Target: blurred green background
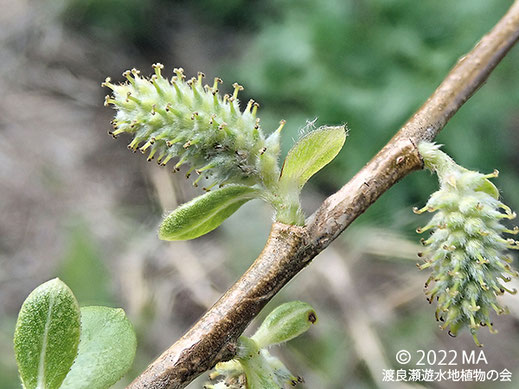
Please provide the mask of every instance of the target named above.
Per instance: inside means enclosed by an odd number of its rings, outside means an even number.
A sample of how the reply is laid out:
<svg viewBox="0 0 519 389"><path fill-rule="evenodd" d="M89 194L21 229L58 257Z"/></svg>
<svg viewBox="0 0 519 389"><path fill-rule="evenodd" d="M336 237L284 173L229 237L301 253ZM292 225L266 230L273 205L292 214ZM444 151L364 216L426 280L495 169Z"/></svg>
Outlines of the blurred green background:
<svg viewBox="0 0 519 389"><path fill-rule="evenodd" d="M271 223L271 209L259 203L248 204L216 231L192 242L166 243L158 241L155 231L163 212L199 193L183 178L127 152L125 140L113 141L106 133L113 112L102 105L105 91L98 86L107 75L122 81L121 71L137 66L146 75L155 61L165 64L165 74L182 65L189 76L203 70L209 78L221 75L227 92L235 80L246 87L240 98L259 100L263 128L274 130L280 119L287 119L283 142L285 153L307 123L348 125L351 134L341 155L315 178L304 192L304 205L309 213L360 169L428 97L450 69L499 19L513 2L497 0L266 0L262 1L222 0L179 1L167 0L0 0L0 213L0 389L19 388L11 341L18 308L30 291L43 282L58 275L72 288L82 305L100 304L123 307L138 330L138 355L131 373L116 386L122 388L180 335L231 285L262 249ZM268 305L267 312L281 302L298 299L312 303L320 315L319 325L278 351L291 369L305 378L304 388L406 388L412 385L382 383L382 369L399 368L394 355L399 349L415 350L474 350L472 339L466 333L453 340L438 328L422 290L427 275L415 269L418 236L413 231L426 220L411 213L411 207L424 204L437 182L428 172L415 172L389 191ZM436 140L462 165L485 172L498 168L502 174L496 181L507 204L519 210L519 48L509 54L480 91L455 116ZM490 368L519 374L519 301L509 298L510 316L497 318L498 335L481 334ZM436 388L519 388L519 377L513 377L511 384L441 382L422 386ZM189 387L201 387L206 375Z"/></svg>

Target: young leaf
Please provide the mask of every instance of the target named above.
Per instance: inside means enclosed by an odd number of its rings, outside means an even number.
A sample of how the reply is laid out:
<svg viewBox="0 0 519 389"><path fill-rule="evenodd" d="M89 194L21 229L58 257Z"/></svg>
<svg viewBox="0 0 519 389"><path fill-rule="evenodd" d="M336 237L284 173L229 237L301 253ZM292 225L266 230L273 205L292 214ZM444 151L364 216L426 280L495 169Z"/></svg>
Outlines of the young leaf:
<svg viewBox="0 0 519 389"><path fill-rule="evenodd" d="M194 239L211 231L219 226L224 220L230 216L242 205L248 201L259 196L260 190L242 185L229 185L223 188L209 192L194 199L180 206L164 219L159 230L159 238L163 240L173 241Z"/></svg>
<svg viewBox="0 0 519 389"><path fill-rule="evenodd" d="M56 278L45 283L36 288L27 298L23 304L19 314L14 337L14 348L20 376L25 389L58 389L70 369L77 354L80 335L80 310L77 302L71 290L60 280Z"/></svg>
<svg viewBox="0 0 519 389"><path fill-rule="evenodd" d="M486 179L482 181L482 184L475 190L487 193L495 199L499 199L499 190L490 180Z"/></svg>
<svg viewBox="0 0 519 389"><path fill-rule="evenodd" d="M280 179L281 186L296 187L300 190L308 180L312 176L335 158L341 149L346 139L345 126L329 127L324 126L307 134L296 143L288 153L283 166Z"/></svg>
<svg viewBox="0 0 519 389"><path fill-rule="evenodd" d="M285 342L298 336L308 330L312 324L317 323L317 316L314 309L307 303L299 301L293 301L279 306L270 313L265 319L260 327L251 339L255 341L260 349L272 345Z"/></svg>
<svg viewBox="0 0 519 389"><path fill-rule="evenodd" d="M80 344L77 357L69 373L60 389L104 389L108 388L118 381L128 370L131 366L136 353L136 337L132 326L122 309L117 309L99 306L81 307L81 321L82 327Z"/></svg>

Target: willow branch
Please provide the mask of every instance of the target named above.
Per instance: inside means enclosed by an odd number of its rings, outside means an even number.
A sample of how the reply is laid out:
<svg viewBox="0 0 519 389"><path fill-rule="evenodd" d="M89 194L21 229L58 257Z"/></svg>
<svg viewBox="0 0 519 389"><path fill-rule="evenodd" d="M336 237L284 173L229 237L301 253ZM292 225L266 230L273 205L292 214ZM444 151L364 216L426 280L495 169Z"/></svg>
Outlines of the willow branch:
<svg viewBox="0 0 519 389"><path fill-rule="evenodd" d="M493 70L519 38L519 0L516 0L507 13L497 24L466 56L462 57L429 99L425 103L394 136L383 149L340 190L325 200L318 210L308 219L305 227L290 226L274 222L270 235L263 251L249 269L187 333L167 350L127 387L133 389L163 389L183 388L199 375L214 366L217 362L231 358L235 354L236 340L252 320L274 295L387 190L400 179L415 170L422 168L422 162L416 147L419 141L432 141L448 121L485 81Z"/></svg>

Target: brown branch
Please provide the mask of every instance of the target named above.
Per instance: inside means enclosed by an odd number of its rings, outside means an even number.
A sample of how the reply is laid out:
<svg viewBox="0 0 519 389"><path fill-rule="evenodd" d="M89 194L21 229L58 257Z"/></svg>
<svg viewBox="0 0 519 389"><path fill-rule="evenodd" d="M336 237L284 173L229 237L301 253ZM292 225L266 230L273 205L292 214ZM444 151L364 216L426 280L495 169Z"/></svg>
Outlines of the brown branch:
<svg viewBox="0 0 519 389"><path fill-rule="evenodd" d="M274 223L265 248L250 268L186 334L146 369L128 388L135 389L183 388L200 374L211 368L218 362L232 357L235 352L236 340L250 322L273 296L390 187L407 174L422 167L422 162L416 148L417 143L424 140L431 141L458 110L486 80L488 76L519 38L519 0L516 0L507 13L489 33L465 57L461 58L434 93L378 154L339 191L325 200L319 209L308 219L305 227L290 226L279 223Z"/></svg>

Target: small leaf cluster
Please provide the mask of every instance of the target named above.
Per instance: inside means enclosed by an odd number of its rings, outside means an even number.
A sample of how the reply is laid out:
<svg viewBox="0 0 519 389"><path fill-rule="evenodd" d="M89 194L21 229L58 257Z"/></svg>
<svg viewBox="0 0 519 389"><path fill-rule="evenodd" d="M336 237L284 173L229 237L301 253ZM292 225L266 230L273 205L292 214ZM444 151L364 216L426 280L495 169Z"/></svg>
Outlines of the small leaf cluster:
<svg viewBox="0 0 519 389"><path fill-rule="evenodd" d="M477 330L485 325L491 332L495 332L490 316L492 311L498 314L506 313L507 309L498 302L497 297L507 292L515 294L516 290L511 290L504 285L519 274L509 266L513 259L506 254L507 249L519 249L519 242L512 239L503 237L503 233L514 234L519 232L519 228L509 229L502 224L503 220L515 218L516 214L507 206L499 200L499 191L488 179L497 177L498 173L484 174L469 170L458 165L435 144L423 142L418 147L426 167L438 174L441 189L432 194L426 205L421 209L414 209L415 213L436 212L428 224L416 230L419 234L430 230L431 236L427 239L421 239L426 249L418 255L425 257L425 263L418 265L420 269L432 268L432 273L426 283L426 294L430 303L436 299L437 303L436 316L437 320L442 322L441 329L449 329L450 336L455 336L464 327L468 327L477 345L481 346L477 336Z"/></svg>
<svg viewBox="0 0 519 389"><path fill-rule="evenodd" d="M241 335L238 344L238 352L235 359L225 362L221 362L216 365L214 370L210 375L211 380L219 380L215 383L209 383L205 385L205 389L276 389L283 388L287 384L294 386L298 383L302 382L302 378L294 376L278 358L271 355L267 348L273 345L283 343L296 337L307 331L310 326L317 323L317 316L314 310L309 304L298 301L293 301L279 306L269 314L255 334L250 338Z"/></svg>
<svg viewBox="0 0 519 389"><path fill-rule="evenodd" d="M148 78L142 77L136 69L124 72L127 82L116 86L108 77L102 85L112 89L113 96L106 96L105 105L113 105L117 112L112 122L114 129L109 133L116 137L124 133L134 135L127 148L148 154L148 161L155 159L163 167L174 159L173 172L179 171L182 165L189 165L186 176L190 177L193 172L198 175L193 184L205 183L203 189L217 193L202 195L180 207L166 218L158 233L163 240L183 240L196 238L214 229L246 202L258 197L271 204L276 212L276 220L288 224L304 225L304 219L299 200L300 191L309 178L331 161L342 148L346 137L345 126L322 127L305 135L288 153L282 168L279 167L280 135L284 122L268 137L263 134L257 114L258 104L252 100L241 110L238 94L243 87L235 83L232 95L220 95L218 87L222 80L216 77L212 85L203 85L203 73L187 81L182 68L174 68L175 75L170 80L162 76L163 64L154 64L155 74Z"/></svg>
<svg viewBox="0 0 519 389"><path fill-rule="evenodd" d="M19 314L14 337L14 348L20 376L24 389L106 389L118 381L131 366L136 352L136 338L132 327L123 310L100 306L80 307L71 290L60 280L56 278L37 287L27 298L23 304Z"/></svg>

